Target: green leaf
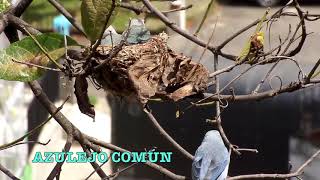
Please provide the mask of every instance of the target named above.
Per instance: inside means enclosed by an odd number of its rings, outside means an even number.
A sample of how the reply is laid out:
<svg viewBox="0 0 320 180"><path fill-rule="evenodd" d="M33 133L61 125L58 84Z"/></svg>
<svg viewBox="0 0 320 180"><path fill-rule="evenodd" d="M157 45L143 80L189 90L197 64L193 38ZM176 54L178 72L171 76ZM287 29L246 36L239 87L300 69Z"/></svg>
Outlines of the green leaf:
<svg viewBox="0 0 320 180"><path fill-rule="evenodd" d="M18 63L19 62L29 63L47 67L51 62L47 57L36 44L30 36L11 44L9 47L0 50L0 79L8 80L13 81L24 81L22 82L32 81L39 78L45 71L43 68L39 68L34 66ZM65 52L64 41L64 36L56 33L48 33L35 36L37 40L53 59L56 60L63 56ZM67 36L68 47L79 46L74 40Z"/></svg>
<svg viewBox="0 0 320 180"><path fill-rule="evenodd" d="M115 16L118 8L116 8L112 11L111 11L114 4L113 5L113 0L82 0L81 9L81 13L82 25L84 29L84 30L91 42L95 42L99 37L99 36L104 30L105 25L106 21L110 14L111 13L112 13L108 22L107 27L111 24L114 19ZM114 0L115 2L115 6L119 6L120 2L120 0Z"/></svg>
<svg viewBox="0 0 320 180"><path fill-rule="evenodd" d="M0 13L3 13L10 5L11 4L7 1L9 0L0 0Z"/></svg>

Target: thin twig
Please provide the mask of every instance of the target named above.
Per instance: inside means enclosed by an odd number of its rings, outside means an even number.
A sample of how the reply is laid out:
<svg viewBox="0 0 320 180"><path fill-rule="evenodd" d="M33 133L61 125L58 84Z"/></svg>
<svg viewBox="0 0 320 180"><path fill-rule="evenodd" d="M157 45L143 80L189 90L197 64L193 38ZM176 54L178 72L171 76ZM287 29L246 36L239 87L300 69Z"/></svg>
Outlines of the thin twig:
<svg viewBox="0 0 320 180"><path fill-rule="evenodd" d="M142 0L144 5L149 9L151 13L153 13L164 23L173 30L180 34L186 38L203 47L206 47L206 42L194 36L186 31L182 29L174 23L169 20L163 13L153 6L149 0ZM214 47L212 46L208 46L208 49L211 51L215 51Z"/></svg>
<svg viewBox="0 0 320 180"><path fill-rule="evenodd" d="M108 178L115 178L116 177L121 173L128 170L129 169L133 167L138 164L138 162L134 162L136 163L133 163L126 167L117 171L116 172L109 175Z"/></svg>
<svg viewBox="0 0 320 180"><path fill-rule="evenodd" d="M234 64L222 69L214 71L214 72L209 74L209 77L212 78L217 75L227 72L231 71L232 69L239 65L239 63L236 63Z"/></svg>
<svg viewBox="0 0 320 180"><path fill-rule="evenodd" d="M18 142L18 143L12 145L5 148L6 149L16 146L26 144L37 144L45 146L49 144L51 140L50 138L47 142L33 141Z"/></svg>
<svg viewBox="0 0 320 180"><path fill-rule="evenodd" d="M315 74L315 72L319 66L320 64L320 58L315 64L312 69L309 73L306 79L306 83L309 83L311 78L316 76L318 73Z"/></svg>
<svg viewBox="0 0 320 180"><path fill-rule="evenodd" d="M186 10L192 8L193 6L191 3L190 5L182 7L180 7L178 8L165 11L162 11L163 14L167 14L175 12L180 11Z"/></svg>
<svg viewBox="0 0 320 180"><path fill-rule="evenodd" d="M208 5L206 10L200 23L197 29L194 34L196 36L198 36L198 34L200 31L207 17L210 10L211 10L212 6L216 0L211 0Z"/></svg>
<svg viewBox="0 0 320 180"><path fill-rule="evenodd" d="M220 101L218 101L217 100L215 109L216 113L216 117L215 118L217 126L221 136L224 141L229 147L229 149L233 150L235 153L240 154L242 154L237 150L235 149L227 137L222 126L221 121L221 114L220 105ZM215 90L219 97L220 86L219 77L217 74L215 77L214 75L214 79L216 83L216 85L215 83L216 88ZM218 55L216 54L214 54L214 70L215 72L218 68Z"/></svg>
<svg viewBox="0 0 320 180"><path fill-rule="evenodd" d="M25 28L24 29L27 33L33 40L40 49L53 63L62 71L64 71L64 67L53 59L50 54L46 51L35 37Z"/></svg>
<svg viewBox="0 0 320 180"><path fill-rule="evenodd" d="M98 169L94 169L85 179L86 180L88 180L97 170ZM110 156L111 158L111 152L110 154L107 161L103 162L100 166L99 164L99 167L102 168L102 166L109 162Z"/></svg>
<svg viewBox="0 0 320 180"><path fill-rule="evenodd" d="M287 174L258 174L244 175L236 176L228 178L226 179L229 180L247 179L258 179L258 178L262 179L269 178L286 179L288 178L300 176L303 172L305 167L307 166L320 154L320 150L319 150L313 154L309 159L298 168L295 172Z"/></svg>
<svg viewBox="0 0 320 180"><path fill-rule="evenodd" d="M208 47L214 36L214 34L216 27L217 21L218 23L219 16L218 16L215 23L211 34L206 45L206 46L202 52L201 56L200 57L197 62L199 64L201 61L205 53L208 48ZM193 66L193 67L184 81L184 82L188 82L191 77L194 73L194 72L198 66L199 65L197 65Z"/></svg>
<svg viewBox="0 0 320 180"><path fill-rule="evenodd" d="M1 171L5 174L10 178L13 180L21 180L18 178L6 168L0 164L0 171Z"/></svg>
<svg viewBox="0 0 320 180"><path fill-rule="evenodd" d="M161 166L154 163L152 163L149 161L148 161L144 163L144 164L158 171L163 174L172 179L181 180L188 179L184 176L183 176L175 174L167 169ZM119 152L131 152L127 150L117 146L110 143L107 143L99 140L92 137L88 137L88 140L95 144L108 149Z"/></svg>
<svg viewBox="0 0 320 180"><path fill-rule="evenodd" d="M97 173L101 179L107 179L105 178L109 179L105 172L102 169L97 163L98 162L90 162L90 164L91 164L93 168ZM81 144L82 147L84 152L86 152L87 156L87 157L91 157L92 155L90 151L85 145Z"/></svg>
<svg viewBox="0 0 320 180"><path fill-rule="evenodd" d="M61 169L64 162L67 156L67 154L65 153L64 157L64 161L62 162L58 162L53 169L49 175L47 179L48 180L53 180L55 177L60 176ZM63 152L68 152L69 152L70 148L71 148L73 140L73 136L72 135L68 135L67 138L67 140L64 147Z"/></svg>
<svg viewBox="0 0 320 180"><path fill-rule="evenodd" d="M37 67L42 69L47 70L58 72L61 72L61 70L59 69L47 67L39 65L32 63L20 61L13 59L12 60L13 62L26 65L31 66Z"/></svg>
<svg viewBox="0 0 320 180"><path fill-rule="evenodd" d="M194 156L192 155L181 146L166 132L161 126L150 111L145 108L144 107L144 112L146 113L148 117L152 122L154 126L160 133L163 137L164 137L178 150L189 159L192 160L194 159Z"/></svg>

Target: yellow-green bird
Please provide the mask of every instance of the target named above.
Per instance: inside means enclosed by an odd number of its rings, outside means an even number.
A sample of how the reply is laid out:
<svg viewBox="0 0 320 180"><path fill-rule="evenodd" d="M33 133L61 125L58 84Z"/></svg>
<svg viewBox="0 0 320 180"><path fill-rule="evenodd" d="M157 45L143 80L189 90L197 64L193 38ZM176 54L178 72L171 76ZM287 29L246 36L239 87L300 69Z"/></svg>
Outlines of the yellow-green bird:
<svg viewBox="0 0 320 180"><path fill-rule="evenodd" d="M246 43L239 56L237 60L237 62L249 61L247 62L250 64L254 64L258 60L257 57L259 55L263 53L264 43L264 33L265 32L261 31L263 23L266 19L269 9L268 9L258 24L254 33L249 39Z"/></svg>

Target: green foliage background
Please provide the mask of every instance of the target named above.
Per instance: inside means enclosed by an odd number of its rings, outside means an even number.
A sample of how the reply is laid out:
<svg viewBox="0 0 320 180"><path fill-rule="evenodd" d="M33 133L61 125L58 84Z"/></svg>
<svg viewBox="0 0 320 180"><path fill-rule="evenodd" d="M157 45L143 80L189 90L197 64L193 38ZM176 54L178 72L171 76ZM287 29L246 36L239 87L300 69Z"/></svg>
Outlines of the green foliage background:
<svg viewBox="0 0 320 180"><path fill-rule="evenodd" d="M23 15L24 20L31 24L35 27L43 31L50 30L52 29L52 24L54 16L58 15L60 13L46 0L33 0L31 5ZM203 0L199 4L198 0L187 0L185 4L192 4L195 6L187 11L187 16L188 20L194 21L196 23L199 18L201 18L210 0ZM120 8L116 19L112 24L119 33L125 30L130 18L136 17L135 13L126 9ZM81 23L81 17L80 10L81 0L61 0L59 1L67 10L75 15L78 22ZM152 32L160 32L164 30L165 26L162 22L154 18L149 18L146 25L148 29ZM166 2L153 2L153 4L161 10L167 10L168 6ZM141 7L141 3L138 3L137 7ZM209 14L213 14L212 10Z"/></svg>
<svg viewBox="0 0 320 180"><path fill-rule="evenodd" d="M24 20L36 27L43 30L47 30L52 29L52 24L54 16L58 15L60 13L46 0L33 0L32 4L31 5L26 11L23 15ZM60 2L69 12L77 14L81 12L79 11L81 2L80 0L79 0L60 0Z"/></svg>
<svg viewBox="0 0 320 180"><path fill-rule="evenodd" d="M25 21L42 30L51 30L52 28L52 24L54 16L58 15L60 13L46 0L33 0L32 4L31 5L24 14L23 17ZM113 23L118 31L123 31L128 23L129 19L135 16L136 15L132 12L128 11L121 8L117 19ZM81 22L81 18L80 9L81 1L79 0L60 0L60 3L71 13L75 16L78 22Z"/></svg>

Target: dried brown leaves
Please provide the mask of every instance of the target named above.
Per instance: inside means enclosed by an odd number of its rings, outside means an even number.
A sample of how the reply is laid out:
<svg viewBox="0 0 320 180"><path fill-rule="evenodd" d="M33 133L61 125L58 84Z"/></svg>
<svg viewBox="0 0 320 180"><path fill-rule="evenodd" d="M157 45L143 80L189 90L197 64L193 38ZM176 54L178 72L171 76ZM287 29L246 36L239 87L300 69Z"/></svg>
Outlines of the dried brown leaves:
<svg viewBox="0 0 320 180"><path fill-rule="evenodd" d="M195 63L190 58L174 52L167 46L167 35L163 33L162 34L152 37L147 43L127 46L123 46L122 50L114 57L110 61L106 62L106 67L92 74L92 78L107 91L119 96L130 97L135 97L144 105L150 98L157 95L177 101L188 96L203 92L207 88L208 72L203 65ZM97 60L101 63L104 62L104 56L106 57L113 48L106 46L101 46L97 49L101 57Z"/></svg>
<svg viewBox="0 0 320 180"><path fill-rule="evenodd" d="M75 93L77 99L77 103L81 112L84 114L85 114L94 119L95 115L95 113L92 103L91 105L89 101L88 90L88 83L85 76L81 75L77 77L76 76L74 88L75 89L74 93Z"/></svg>

